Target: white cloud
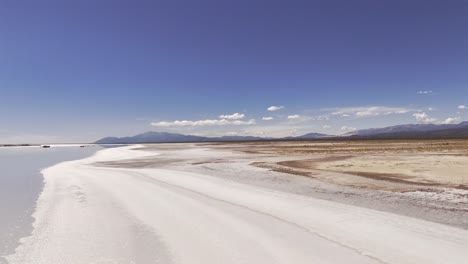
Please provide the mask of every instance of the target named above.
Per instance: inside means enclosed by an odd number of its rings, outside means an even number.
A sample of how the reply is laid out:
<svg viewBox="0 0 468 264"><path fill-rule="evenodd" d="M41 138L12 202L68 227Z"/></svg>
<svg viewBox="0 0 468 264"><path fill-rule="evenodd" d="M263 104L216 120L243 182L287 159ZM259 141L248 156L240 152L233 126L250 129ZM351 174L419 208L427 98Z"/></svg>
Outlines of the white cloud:
<svg viewBox="0 0 468 264"><path fill-rule="evenodd" d="M170 127L174 126L178 127L197 126L214 126L235 125L252 125L256 124L255 118L248 121L235 120L219 119L214 119L212 120L200 120L196 121L182 120L180 121L178 120L170 122L162 121L164 122L155 122L151 123L152 126L163 127Z"/></svg>
<svg viewBox="0 0 468 264"><path fill-rule="evenodd" d="M341 130L346 131L356 131L357 129L357 128L345 126L343 126L342 125Z"/></svg>
<svg viewBox="0 0 468 264"><path fill-rule="evenodd" d="M267 125L259 125L246 127L243 131L244 131L243 135L258 136L279 137L291 136L290 135L291 125L285 125L277 124L273 125L272 126L270 122L266 122Z"/></svg>
<svg viewBox="0 0 468 264"><path fill-rule="evenodd" d="M431 94L434 92L431 90L420 90L422 91L418 91L417 94Z"/></svg>
<svg viewBox="0 0 468 264"><path fill-rule="evenodd" d="M325 121L330 120L330 116L328 115L321 115L319 116L312 117L308 117L305 119L312 121ZM304 117L303 115L302 117Z"/></svg>
<svg viewBox="0 0 468 264"><path fill-rule="evenodd" d="M224 119L231 119L235 120L244 118L245 116L245 114L235 113L234 114L228 115L220 115L219 118Z"/></svg>
<svg viewBox="0 0 468 264"><path fill-rule="evenodd" d="M423 113L416 113L412 115L419 121L419 122L427 124L428 123L433 123L437 121L437 119L429 117L426 113L422 112Z"/></svg>
<svg viewBox="0 0 468 264"><path fill-rule="evenodd" d="M323 129L329 129L332 127L329 125L325 125L324 124Z"/></svg>
<svg viewBox="0 0 468 264"><path fill-rule="evenodd" d="M256 123L255 119L251 119L248 121L238 121L240 120L232 121L233 126L234 125L252 125L256 124Z"/></svg>
<svg viewBox="0 0 468 264"><path fill-rule="evenodd" d="M362 117L368 117L384 115L401 114L405 114L414 110L406 108L398 107L370 106L372 107L352 107L342 108L328 109L333 110L332 115L338 115L342 117L348 117L352 116L364 118Z"/></svg>
<svg viewBox="0 0 468 264"><path fill-rule="evenodd" d="M457 107L459 110L464 110L468 109L468 107L464 105L461 105Z"/></svg>
<svg viewBox="0 0 468 264"><path fill-rule="evenodd" d="M269 121L274 120L274 118L272 117L262 117L262 120Z"/></svg>
<svg viewBox="0 0 468 264"><path fill-rule="evenodd" d="M291 119L298 119L302 117L299 115L290 115L286 118Z"/></svg>
<svg viewBox="0 0 468 264"><path fill-rule="evenodd" d="M266 109L269 111L276 111L286 108L283 106L271 106Z"/></svg>
<svg viewBox="0 0 468 264"><path fill-rule="evenodd" d="M453 118L448 118L446 119L441 123L446 124L453 124L457 123L462 119L459 117L455 117Z"/></svg>

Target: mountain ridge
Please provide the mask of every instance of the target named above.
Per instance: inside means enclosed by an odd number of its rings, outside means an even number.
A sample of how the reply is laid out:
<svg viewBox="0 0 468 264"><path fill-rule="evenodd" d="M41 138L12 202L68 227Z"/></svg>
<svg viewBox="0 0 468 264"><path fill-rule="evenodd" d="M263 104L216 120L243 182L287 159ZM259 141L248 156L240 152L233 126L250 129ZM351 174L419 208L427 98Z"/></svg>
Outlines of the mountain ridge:
<svg viewBox="0 0 468 264"><path fill-rule="evenodd" d="M245 141L289 140L305 140L328 139L356 139L411 138L468 138L468 120L457 124L413 124L399 125L380 128L375 128L359 130L341 135L330 135L319 133L308 133L304 135L278 138L266 137L244 136L235 136L207 137L175 133L150 131L133 136L125 137L106 137L94 142L97 144L123 144L146 143L171 143L194 142L222 142Z"/></svg>
<svg viewBox="0 0 468 264"><path fill-rule="evenodd" d="M371 135L391 133L406 132L431 131L460 128L468 127L468 121L465 121L458 124L408 124L391 126L380 128L376 128L364 129L351 132L344 134L350 136L361 135L359 136Z"/></svg>
<svg viewBox="0 0 468 264"><path fill-rule="evenodd" d="M199 142L210 142L219 141L223 142L242 141L253 141L270 140L293 139L316 139L322 137L331 137L328 135L317 133L311 133L304 135L296 137L275 138L269 137L241 136L233 136L211 137L206 137L190 135L186 135L177 133L159 132L150 131L130 137L106 137L99 140L94 143L99 144L120 144L143 143L166 143Z"/></svg>

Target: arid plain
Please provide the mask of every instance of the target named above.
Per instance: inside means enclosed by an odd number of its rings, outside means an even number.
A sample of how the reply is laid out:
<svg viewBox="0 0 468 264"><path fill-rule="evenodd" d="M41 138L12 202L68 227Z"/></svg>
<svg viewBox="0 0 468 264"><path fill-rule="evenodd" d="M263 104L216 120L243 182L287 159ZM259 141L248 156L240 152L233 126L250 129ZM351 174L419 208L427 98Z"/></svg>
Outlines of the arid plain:
<svg viewBox="0 0 468 264"><path fill-rule="evenodd" d="M207 263L465 263L468 256L468 194L465 171L468 171L467 140L414 141L303 141L224 143L145 144L103 149L88 158L60 163L42 171L45 185L37 203L31 236L23 238L15 253L5 257L10 263Z"/></svg>
<svg viewBox="0 0 468 264"><path fill-rule="evenodd" d="M341 140L319 141L291 141L177 144L161 144L145 145L144 150L156 151L162 155L156 157L137 161L133 160L114 162L107 166L175 168L180 170L199 172L284 191L401 214L468 229L468 140L450 140ZM191 156L190 152L198 149L209 149L204 156L197 155ZM251 171L255 168L259 168L254 175Z"/></svg>

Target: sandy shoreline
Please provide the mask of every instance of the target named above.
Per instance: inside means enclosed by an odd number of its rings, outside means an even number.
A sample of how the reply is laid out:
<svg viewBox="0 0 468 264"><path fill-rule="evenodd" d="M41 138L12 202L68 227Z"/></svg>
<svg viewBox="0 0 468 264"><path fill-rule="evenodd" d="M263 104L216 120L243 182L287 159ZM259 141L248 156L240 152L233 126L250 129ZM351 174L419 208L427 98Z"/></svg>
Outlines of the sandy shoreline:
<svg viewBox="0 0 468 264"><path fill-rule="evenodd" d="M360 189L354 193L345 187L291 174L286 174L250 165L260 158L265 163L281 162L282 158L270 153L250 155L226 146L213 146L189 144L143 146L101 150L94 156L86 159L62 163L44 170L46 185L38 203L32 236L25 238L15 254L8 257L10 263L278 263L442 263L463 263L468 257L468 231L463 229L424 220L393 213L389 210L375 210L370 206L357 206L353 204L387 192ZM352 194L357 195L344 202L340 198ZM447 206L449 201L439 203Z"/></svg>

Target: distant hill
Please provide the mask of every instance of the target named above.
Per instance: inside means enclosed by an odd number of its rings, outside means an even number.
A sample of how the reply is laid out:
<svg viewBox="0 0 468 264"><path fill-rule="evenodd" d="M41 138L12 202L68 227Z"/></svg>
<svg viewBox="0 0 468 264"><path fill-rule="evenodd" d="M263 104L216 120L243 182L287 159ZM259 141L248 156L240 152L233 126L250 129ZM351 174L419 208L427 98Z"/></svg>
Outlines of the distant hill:
<svg viewBox="0 0 468 264"><path fill-rule="evenodd" d="M298 139L316 139L321 138L332 137L329 135L318 133L309 133L301 136L295 137L293 138Z"/></svg>
<svg viewBox="0 0 468 264"><path fill-rule="evenodd" d="M234 136L212 137L205 137L189 135L185 135L176 133L158 132L147 132L145 133L130 137L107 137L99 140L94 143L99 144L121 144L144 143L166 143L189 142L212 142L216 141L220 142L243 141L250 141L273 140L296 139L314 139L322 137L326 137L328 135L316 133L311 133L304 135L296 137L282 138L260 137L248 136Z"/></svg>
<svg viewBox="0 0 468 264"><path fill-rule="evenodd" d="M468 127L468 121L457 124L443 124L439 125L435 124L414 124L400 125L381 128L374 128L355 131L346 134L343 136L369 136L385 134L407 133L414 132L426 132L440 130L446 130L462 128Z"/></svg>
<svg viewBox="0 0 468 264"><path fill-rule="evenodd" d="M148 132L130 137L107 137L99 140L94 143L99 144L119 144L140 143L153 143L176 142L196 142L209 141L209 138L203 137L173 133L161 132Z"/></svg>
<svg viewBox="0 0 468 264"><path fill-rule="evenodd" d="M468 127L461 127L459 128L454 128L437 130L425 131L400 132L396 133L385 133L372 135L362 136L351 136L345 138L355 138L378 139L434 139L441 138L439 139L446 138L468 138Z"/></svg>
<svg viewBox="0 0 468 264"><path fill-rule="evenodd" d="M432 124L412 124L360 130L338 136L334 136L318 133L309 133L301 136L278 138L265 137L243 136L204 137L191 135L185 135L176 133L160 132L148 132L134 136L128 137L107 137L94 142L97 144L121 144L144 143L166 143L189 142L221 142L244 141L279 140L300 140L331 139L361 139L406 138L468 138L468 122L463 122L459 124L444 124L440 125Z"/></svg>
<svg viewBox="0 0 468 264"><path fill-rule="evenodd" d="M248 141L263 140L267 140L268 138L255 137L251 136L234 136L212 137L205 137L189 135L185 135L176 133L158 132L147 132L145 133L130 137L107 137L99 140L94 143L99 144L120 144L143 143L166 143L189 142L199 142L222 141Z"/></svg>
<svg viewBox="0 0 468 264"><path fill-rule="evenodd" d="M343 135L349 138L464 138L468 137L468 122L463 122L459 124L443 124L439 125L433 124L415 124L403 125L380 128L368 129L356 131Z"/></svg>
<svg viewBox="0 0 468 264"><path fill-rule="evenodd" d="M222 137L208 138L209 140L216 141L250 141L263 140L267 140L271 138L266 138L250 136L224 136Z"/></svg>
<svg viewBox="0 0 468 264"><path fill-rule="evenodd" d="M281 138L276 138L276 140L310 140L317 139L334 137L334 136L318 133L309 133L304 135L298 136L293 136Z"/></svg>

